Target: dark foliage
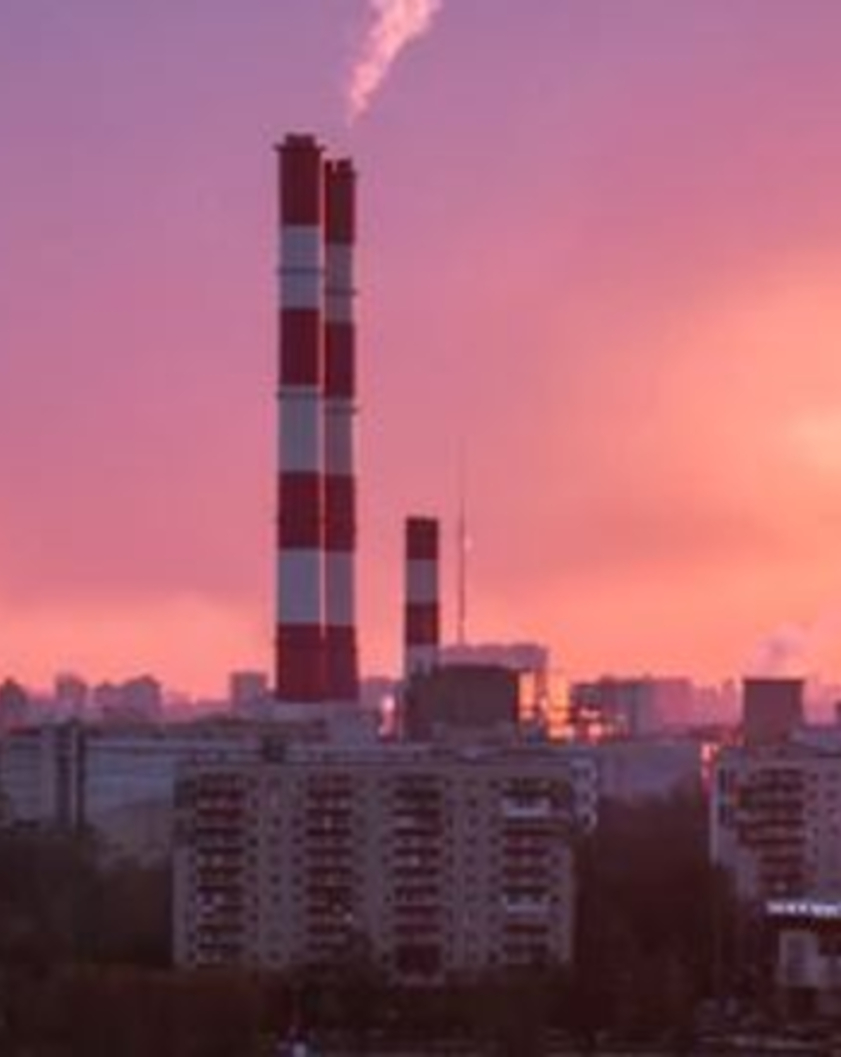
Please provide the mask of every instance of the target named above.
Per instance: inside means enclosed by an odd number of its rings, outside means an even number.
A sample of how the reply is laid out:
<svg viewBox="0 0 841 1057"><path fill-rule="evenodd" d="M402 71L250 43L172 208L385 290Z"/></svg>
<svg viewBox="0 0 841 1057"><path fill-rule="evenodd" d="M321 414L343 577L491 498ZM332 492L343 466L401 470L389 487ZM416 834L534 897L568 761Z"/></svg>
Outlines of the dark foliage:
<svg viewBox="0 0 841 1057"><path fill-rule="evenodd" d="M699 1001L732 994L740 969L739 935L742 915L734 901L727 878L709 860L707 807L701 796L688 794L666 799L653 799L637 805L607 804L596 833L582 841L579 851L579 910L577 944L578 957L569 1000L569 1027L586 1036L606 1029L627 1038L688 1037Z"/></svg>
<svg viewBox="0 0 841 1057"><path fill-rule="evenodd" d="M581 840L578 849L577 958L573 969L552 966L490 975L479 981L453 981L445 988L406 991L388 986L364 936L349 944L341 964L304 968L285 979L254 975L243 971L186 973L169 970L170 884L167 869L104 863L94 842L87 836L30 832L0 834L0 1052L6 1057L112 1057L247 1057L272 1052L271 1040L297 1026L340 1040L355 1053L369 1053L384 1037L417 1045L433 1037L470 1039L483 1053L527 1057L544 1052L548 1031L563 1032L587 1052L604 1033L631 1041L661 1040L678 1052L690 1041L695 1011L701 999L762 990L751 923L735 906L724 879L708 863L706 807L700 798L688 796L633 806L607 805L598 832Z"/></svg>
<svg viewBox="0 0 841 1057"><path fill-rule="evenodd" d="M148 867L125 863L104 864L94 840L89 835L25 830L0 833L0 966L27 967L34 971L60 963L167 965L169 958L170 907L170 880L167 866Z"/></svg>

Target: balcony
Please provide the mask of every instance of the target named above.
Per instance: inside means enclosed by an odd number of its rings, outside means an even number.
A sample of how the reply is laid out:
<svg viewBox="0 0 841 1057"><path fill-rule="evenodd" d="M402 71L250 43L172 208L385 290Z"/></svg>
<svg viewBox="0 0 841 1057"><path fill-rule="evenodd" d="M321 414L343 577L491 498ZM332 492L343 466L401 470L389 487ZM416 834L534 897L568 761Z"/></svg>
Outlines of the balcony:
<svg viewBox="0 0 841 1057"><path fill-rule="evenodd" d="M543 820L551 818L554 814L554 809L551 799L547 797L525 799L507 797L502 800L501 809L503 817L509 820Z"/></svg>
<svg viewBox="0 0 841 1057"><path fill-rule="evenodd" d="M509 895L501 897L501 905L504 912L511 915L524 916L544 916L549 914L551 910L551 903L547 895L538 896Z"/></svg>

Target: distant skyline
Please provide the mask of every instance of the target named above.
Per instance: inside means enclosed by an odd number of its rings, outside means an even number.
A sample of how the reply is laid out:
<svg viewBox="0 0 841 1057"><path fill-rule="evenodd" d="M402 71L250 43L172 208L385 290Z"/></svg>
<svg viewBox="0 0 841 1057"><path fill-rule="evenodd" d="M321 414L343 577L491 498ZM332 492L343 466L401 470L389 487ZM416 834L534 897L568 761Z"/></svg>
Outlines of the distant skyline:
<svg viewBox="0 0 841 1057"><path fill-rule="evenodd" d="M400 58L364 115L347 125L348 84L369 23L366 0L201 0L177 5L161 0L4 0L0 21L0 672L44 685L56 670L79 669L95 680L149 670L184 690L219 693L231 668L271 668L276 340L274 145L287 131L311 131L360 167L360 631L366 673L399 665L402 517L431 512L445 519L445 635L455 636L455 554L459 451L466 451L470 537L469 631L474 639L544 641L574 678L607 671L684 672L706 678L734 675L781 646L830 677L841 675L841 143L841 7L836 0L450 0Z"/></svg>

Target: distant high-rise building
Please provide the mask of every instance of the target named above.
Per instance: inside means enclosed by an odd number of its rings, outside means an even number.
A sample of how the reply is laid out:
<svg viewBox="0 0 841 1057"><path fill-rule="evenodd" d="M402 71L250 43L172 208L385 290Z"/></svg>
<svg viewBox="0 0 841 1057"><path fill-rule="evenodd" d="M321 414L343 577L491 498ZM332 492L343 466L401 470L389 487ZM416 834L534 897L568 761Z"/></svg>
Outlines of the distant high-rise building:
<svg viewBox="0 0 841 1057"><path fill-rule="evenodd" d="M163 711L163 690L159 681L152 676L144 675L120 683L104 682L95 686L90 695L91 711L97 718L111 722L154 722L160 719Z"/></svg>
<svg viewBox="0 0 841 1057"><path fill-rule="evenodd" d="M109 681L105 681L94 686L90 696L91 709L94 715L101 718L119 709L121 702L121 689L119 685Z"/></svg>
<svg viewBox="0 0 841 1057"><path fill-rule="evenodd" d="M29 694L20 683L13 679L8 678L0 684L0 732L11 730L27 722L30 718L30 709L31 703Z"/></svg>
<svg viewBox="0 0 841 1057"><path fill-rule="evenodd" d="M236 713L246 715L256 706L264 704L268 700L270 693L268 676L264 672L243 670L232 672L229 678L229 700L232 710Z"/></svg>
<svg viewBox="0 0 841 1057"><path fill-rule="evenodd" d="M160 682L152 676L144 675L127 680L122 686L122 707L126 718L135 718L147 721L154 721L160 719L163 711L163 690Z"/></svg>
<svg viewBox="0 0 841 1057"><path fill-rule="evenodd" d="M60 717L81 719L85 716L89 701L90 689L86 681L78 676L71 673L61 673L56 676L54 684L54 705Z"/></svg>
<svg viewBox="0 0 841 1057"><path fill-rule="evenodd" d="M699 703L693 683L688 678L644 675L640 676L604 676L596 680L572 683L569 695L569 726L573 736L582 741L634 737L658 737L690 728L699 719Z"/></svg>
<svg viewBox="0 0 841 1057"><path fill-rule="evenodd" d="M601 740L618 737L635 737L658 730L655 683L650 677L631 678L603 677L595 681L574 683L570 689L569 702L569 722L574 737L581 741Z"/></svg>

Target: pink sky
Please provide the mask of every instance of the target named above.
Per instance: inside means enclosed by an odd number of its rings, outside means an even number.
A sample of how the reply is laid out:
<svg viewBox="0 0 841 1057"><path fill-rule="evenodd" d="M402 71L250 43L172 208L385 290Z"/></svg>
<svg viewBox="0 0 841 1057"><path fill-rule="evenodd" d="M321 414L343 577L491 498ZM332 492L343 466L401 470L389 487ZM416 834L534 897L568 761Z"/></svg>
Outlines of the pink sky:
<svg viewBox="0 0 841 1057"><path fill-rule="evenodd" d="M0 28L0 669L41 684L64 667L98 678L151 669L178 687L217 692L231 667L270 666L275 353L273 143L289 130L313 130L361 167L361 626L366 670L394 665L399 648L401 518L408 512L440 512L453 535L459 446L467 449L471 535L470 627L475 638L545 640L570 675L645 670L738 675L763 636L788 623L841 626L841 73L841 4L822 0L449 0L430 34L408 48L364 119L345 128L345 83L364 25L364 0L143 0L3 0ZM813 664L841 675L841 651L826 634Z"/></svg>

